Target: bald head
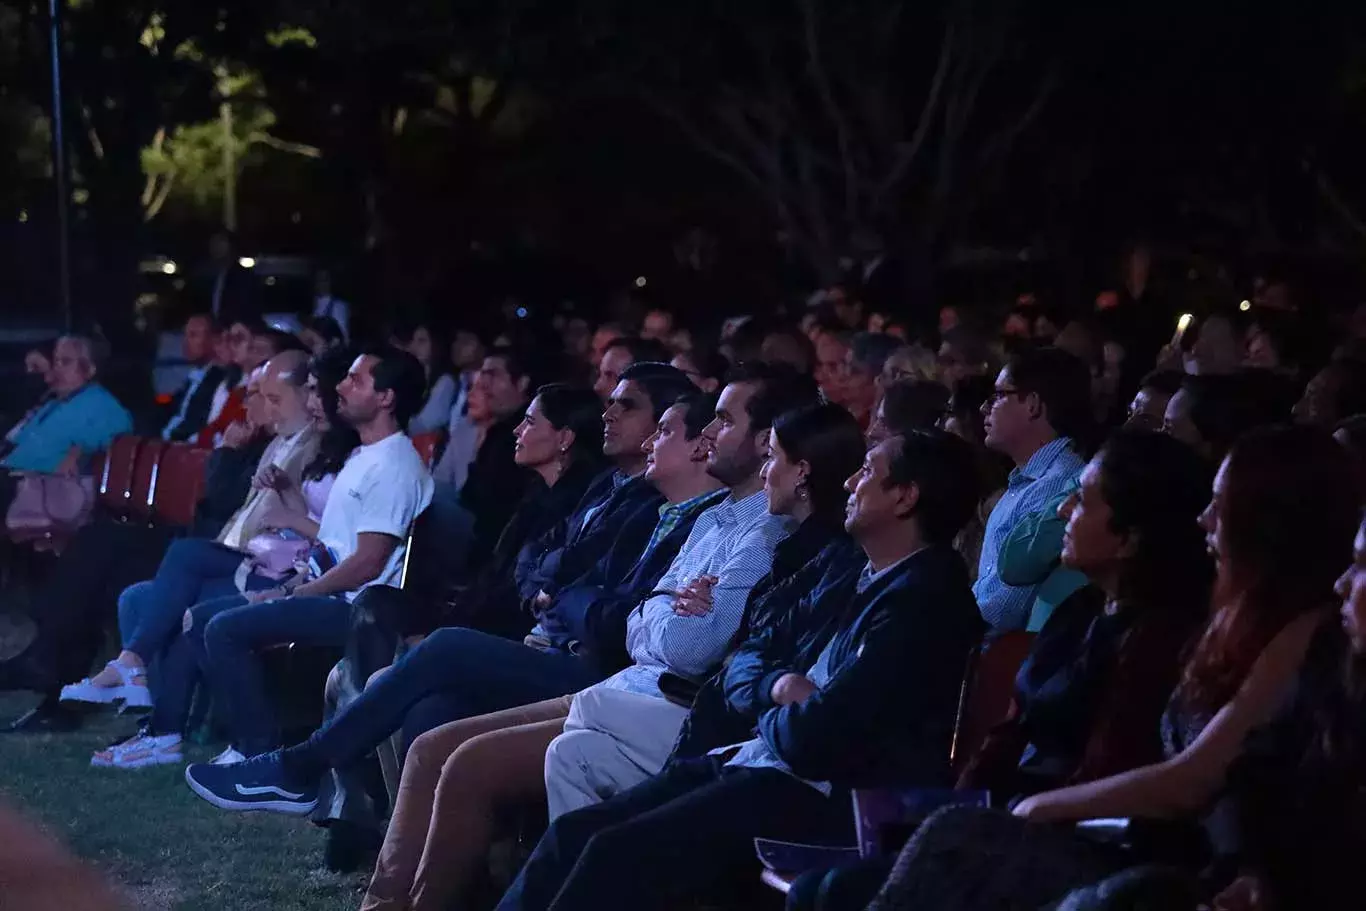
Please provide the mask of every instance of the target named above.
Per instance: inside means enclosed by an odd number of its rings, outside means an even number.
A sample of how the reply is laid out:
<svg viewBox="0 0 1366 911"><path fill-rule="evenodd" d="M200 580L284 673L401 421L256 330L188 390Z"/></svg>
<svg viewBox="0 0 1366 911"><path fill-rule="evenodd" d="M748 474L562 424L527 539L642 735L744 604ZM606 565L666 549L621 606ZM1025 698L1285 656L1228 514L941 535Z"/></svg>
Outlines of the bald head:
<svg viewBox="0 0 1366 911"><path fill-rule="evenodd" d="M289 436L303 429L310 421L307 405L307 392L308 358L305 351L289 350L271 357L264 367L260 385L269 422L279 436Z"/></svg>

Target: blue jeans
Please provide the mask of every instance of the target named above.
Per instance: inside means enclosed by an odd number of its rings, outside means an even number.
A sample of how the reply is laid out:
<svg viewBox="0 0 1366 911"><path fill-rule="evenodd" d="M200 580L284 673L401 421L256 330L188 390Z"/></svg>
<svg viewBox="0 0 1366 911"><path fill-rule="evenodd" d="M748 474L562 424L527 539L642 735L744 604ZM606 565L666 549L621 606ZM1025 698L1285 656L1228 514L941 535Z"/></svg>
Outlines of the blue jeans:
<svg viewBox="0 0 1366 911"><path fill-rule="evenodd" d="M170 544L153 579L127 588L119 598L120 627L124 648L138 655L145 663L149 663L181 628L185 611L200 602L237 593L233 577L244 555L208 539L181 538ZM130 630L123 629L125 616L134 624Z"/></svg>
<svg viewBox="0 0 1366 911"><path fill-rule="evenodd" d="M218 711L226 723L233 746L248 756L266 752L279 745L280 735L265 682L258 652L266 647L293 642L307 645L344 647L350 631L351 604L341 597L291 597L248 605L240 595L203 602L192 608L193 624L186 638L196 651Z"/></svg>
<svg viewBox="0 0 1366 911"><path fill-rule="evenodd" d="M464 628L443 628L431 634L365 690L356 700L317 730L301 748L314 765L342 769L360 759L393 733L403 728L406 745L422 733L444 723L566 695L590 686L602 679L591 663L564 652L544 652L515 641Z"/></svg>

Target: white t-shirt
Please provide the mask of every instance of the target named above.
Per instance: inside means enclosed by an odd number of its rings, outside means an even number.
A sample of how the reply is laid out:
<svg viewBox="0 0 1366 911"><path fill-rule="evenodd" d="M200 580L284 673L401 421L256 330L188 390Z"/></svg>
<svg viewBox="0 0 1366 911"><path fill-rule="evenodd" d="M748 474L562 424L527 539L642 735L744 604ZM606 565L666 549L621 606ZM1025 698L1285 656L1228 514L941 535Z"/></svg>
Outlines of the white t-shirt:
<svg viewBox="0 0 1366 911"><path fill-rule="evenodd" d="M397 432L381 440L355 449L337 476L320 520L319 539L340 563L355 552L359 533L381 533L396 538L399 542L380 575L369 584L397 585L400 581L407 536L414 520L431 502L434 482L406 434ZM347 600L354 600L358 590L346 594Z"/></svg>

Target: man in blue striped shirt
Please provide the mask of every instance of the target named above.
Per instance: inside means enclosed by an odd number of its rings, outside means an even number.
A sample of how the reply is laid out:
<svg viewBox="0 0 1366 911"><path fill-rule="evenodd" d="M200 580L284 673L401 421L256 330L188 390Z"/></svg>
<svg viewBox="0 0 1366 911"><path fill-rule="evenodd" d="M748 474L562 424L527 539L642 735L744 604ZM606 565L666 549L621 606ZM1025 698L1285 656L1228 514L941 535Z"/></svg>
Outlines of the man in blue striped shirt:
<svg viewBox="0 0 1366 911"><path fill-rule="evenodd" d="M708 473L729 489L729 497L702 514L655 592L628 618L626 646L634 664L575 696L563 733L552 742L546 756L546 779L552 817L615 793L657 772L668 756L687 710L665 699L657 684L666 671L701 683L722 660L739 627L749 591L771 569L774 547L792 531L791 519L770 514L760 471L767 455L767 433L778 414L816 402L816 387L809 379L777 367L746 368L732 378L718 400L715 419L705 429ZM700 616L674 610L678 594L691 586L709 588L712 608Z"/></svg>
<svg viewBox="0 0 1366 911"><path fill-rule="evenodd" d="M1090 438L1093 423L1089 368L1082 360L1058 348L1043 348L1018 354L1000 372L993 392L983 404L987 446L1010 457L1015 466L1008 478L1007 489L987 519L974 593L985 621L995 633L1025 628L1038 586L1010 586L1002 581L998 572L999 552L1006 538L1021 520L1035 513L1071 487L1085 463L1081 452Z"/></svg>

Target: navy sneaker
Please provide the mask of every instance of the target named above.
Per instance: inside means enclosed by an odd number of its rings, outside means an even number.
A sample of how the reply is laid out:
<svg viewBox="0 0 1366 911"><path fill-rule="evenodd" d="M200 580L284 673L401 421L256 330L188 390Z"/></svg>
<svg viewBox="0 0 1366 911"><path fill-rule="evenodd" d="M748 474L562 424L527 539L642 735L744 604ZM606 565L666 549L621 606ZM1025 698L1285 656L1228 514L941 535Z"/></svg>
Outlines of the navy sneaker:
<svg viewBox="0 0 1366 911"><path fill-rule="evenodd" d="M281 762L281 751L275 750L232 765L194 764L187 767L185 777L190 788L201 798L222 809L241 811L267 811L296 816L309 815L318 804L318 784L292 780L286 775Z"/></svg>

